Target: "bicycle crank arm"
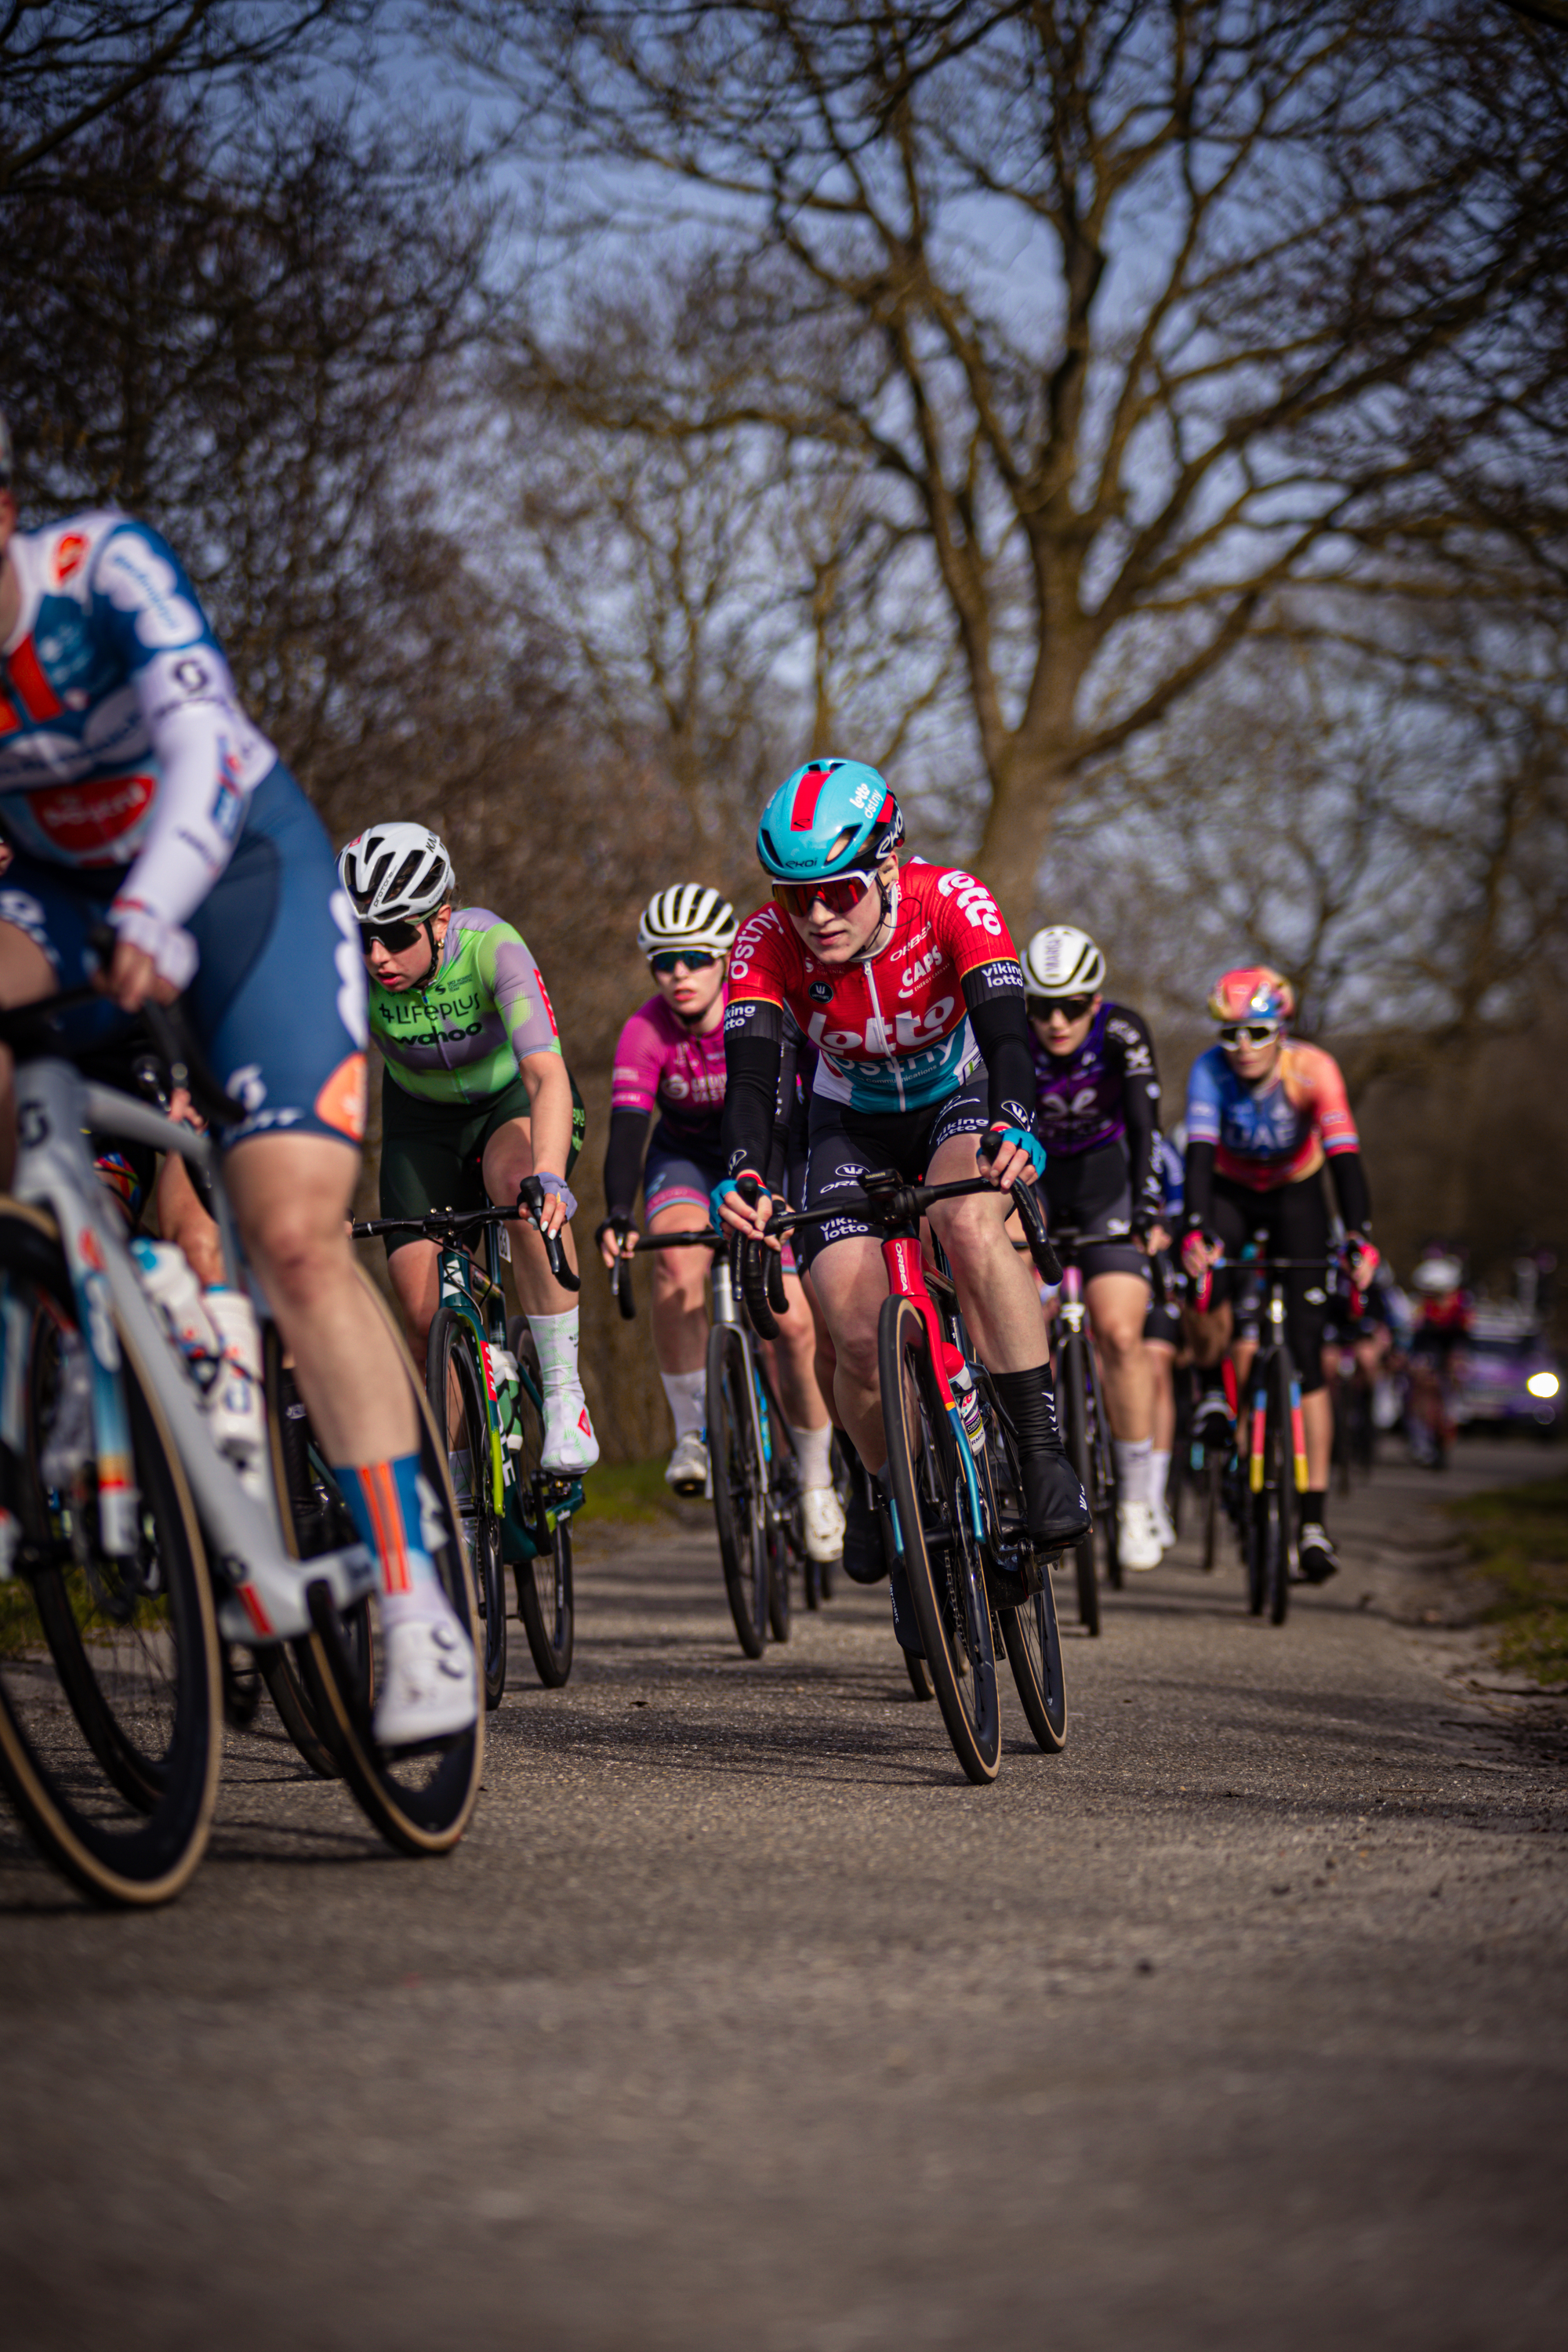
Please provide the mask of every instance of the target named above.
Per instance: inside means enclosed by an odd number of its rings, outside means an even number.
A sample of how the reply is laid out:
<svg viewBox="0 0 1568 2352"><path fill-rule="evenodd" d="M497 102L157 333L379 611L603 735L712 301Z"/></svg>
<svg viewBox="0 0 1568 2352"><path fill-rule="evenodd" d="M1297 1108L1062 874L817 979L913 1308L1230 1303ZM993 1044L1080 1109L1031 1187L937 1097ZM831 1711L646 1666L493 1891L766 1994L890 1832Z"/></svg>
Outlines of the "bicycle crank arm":
<svg viewBox="0 0 1568 2352"><path fill-rule="evenodd" d="M303 1637L312 1626L309 1588L320 1582L332 1607L343 1612L375 1591L377 1580L376 1564L364 1545L357 1543L300 1561L287 1555L258 1553L247 1563L229 1556L214 1562L226 1589L218 1591L218 1628L224 1639L249 1645Z"/></svg>

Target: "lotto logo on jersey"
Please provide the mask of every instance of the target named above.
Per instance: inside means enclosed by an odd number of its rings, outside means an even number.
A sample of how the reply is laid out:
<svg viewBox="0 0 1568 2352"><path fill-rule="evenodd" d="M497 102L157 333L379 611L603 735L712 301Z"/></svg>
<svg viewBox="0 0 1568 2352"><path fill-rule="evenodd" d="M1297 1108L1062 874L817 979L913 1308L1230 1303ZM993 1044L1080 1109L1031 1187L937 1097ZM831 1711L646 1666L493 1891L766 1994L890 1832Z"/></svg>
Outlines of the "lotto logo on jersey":
<svg viewBox="0 0 1568 2352"><path fill-rule="evenodd" d="M972 927L980 929L994 936L1000 936L1004 927L994 899L984 887L962 870L952 869L943 874L938 885L940 896L952 899Z"/></svg>
<svg viewBox="0 0 1568 2352"><path fill-rule="evenodd" d="M863 1031L844 1028L828 1029L826 1013L816 1013L810 1020L807 1034L812 1043L830 1053L885 1056L905 1053L942 1037L949 1025L958 1000L950 995L935 1000L921 1016L902 1011L896 1014L889 1035L889 1024L872 1018Z"/></svg>

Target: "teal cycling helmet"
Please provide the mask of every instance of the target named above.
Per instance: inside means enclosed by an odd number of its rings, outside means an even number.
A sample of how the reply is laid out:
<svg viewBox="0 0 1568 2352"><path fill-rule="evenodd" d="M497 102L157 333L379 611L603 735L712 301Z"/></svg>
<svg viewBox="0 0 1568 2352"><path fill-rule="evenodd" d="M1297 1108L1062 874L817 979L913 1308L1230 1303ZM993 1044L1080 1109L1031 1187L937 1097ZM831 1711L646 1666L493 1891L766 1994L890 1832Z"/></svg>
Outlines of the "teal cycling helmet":
<svg viewBox="0 0 1568 2352"><path fill-rule="evenodd" d="M832 759L811 762L797 770L772 797L763 812L755 841L762 867L779 881L791 884L821 881L874 867L904 840L904 823L897 801L881 775L866 762Z"/></svg>

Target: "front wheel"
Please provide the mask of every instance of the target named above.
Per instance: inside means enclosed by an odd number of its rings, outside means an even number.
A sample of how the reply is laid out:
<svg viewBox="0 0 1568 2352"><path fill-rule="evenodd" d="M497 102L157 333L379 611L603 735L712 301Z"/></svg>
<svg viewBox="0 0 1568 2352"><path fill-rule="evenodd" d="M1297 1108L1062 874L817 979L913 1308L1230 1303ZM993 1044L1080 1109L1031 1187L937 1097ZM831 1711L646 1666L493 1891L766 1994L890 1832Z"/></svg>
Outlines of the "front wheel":
<svg viewBox="0 0 1568 2352"><path fill-rule="evenodd" d="M1079 1620L1091 1636L1100 1632L1094 1517L1095 1485L1082 1339L1079 1334L1069 1334L1061 1348L1058 1384L1058 1409L1065 1450L1091 1507L1090 1527L1073 1550Z"/></svg>
<svg viewBox="0 0 1568 2352"><path fill-rule="evenodd" d="M519 1612L540 1681L547 1688L563 1688L572 1670L574 1639L572 1516L565 1508L552 1511L541 1490L544 1428L542 1383L535 1344L524 1318L519 1318L509 1327L509 1346L520 1368L519 1408L521 1442L518 1461L518 1477L534 1549L532 1558L514 1566Z"/></svg>
<svg viewBox="0 0 1568 2352"><path fill-rule="evenodd" d="M0 1215L0 1391L6 1423L0 1450L0 1498L9 1517L9 1572L0 1583L0 1777L38 1848L86 1893L103 1904L148 1907L178 1895L204 1853L216 1797L223 1729L222 1672L213 1599L195 1510L158 1406L156 1381L119 1331L139 1516L135 1553L111 1557L99 1542L98 1469L81 1411L88 1350L77 1326L75 1295L51 1219L10 1202Z"/></svg>
<svg viewBox="0 0 1568 2352"><path fill-rule="evenodd" d="M969 1780L981 1785L994 1780L1000 1758L1000 1713L990 1605L970 1522L968 1484L935 1373L924 1317L911 1299L897 1295L883 1302L879 1328L879 1358L883 1415L889 1447L889 1475L908 1581L930 1675L955 1753Z"/></svg>
<svg viewBox="0 0 1568 2352"><path fill-rule="evenodd" d="M996 1613L1019 1701L1037 1745L1047 1754L1060 1752L1066 1738L1065 1681L1050 1562L1044 1563L1042 1589L1019 1606L1000 1608ZM1023 1490L1015 1449L999 1412L990 1414L989 1459L999 1517L1024 1522Z"/></svg>
<svg viewBox="0 0 1568 2352"><path fill-rule="evenodd" d="M432 1416L444 1446L482 1632L482 1666L486 1707L494 1710L506 1686L507 1630L500 1522L492 1490L491 1437L487 1389L480 1371L476 1338L466 1318L452 1306L442 1306L432 1321L427 1342L426 1388Z"/></svg>
<svg viewBox="0 0 1568 2352"><path fill-rule="evenodd" d="M755 1404L748 1351L739 1330L721 1324L710 1330L706 1373L707 1436L716 1523L727 1594L741 1648L748 1658L761 1658L767 1640L773 1581L763 1466L755 1425Z"/></svg>

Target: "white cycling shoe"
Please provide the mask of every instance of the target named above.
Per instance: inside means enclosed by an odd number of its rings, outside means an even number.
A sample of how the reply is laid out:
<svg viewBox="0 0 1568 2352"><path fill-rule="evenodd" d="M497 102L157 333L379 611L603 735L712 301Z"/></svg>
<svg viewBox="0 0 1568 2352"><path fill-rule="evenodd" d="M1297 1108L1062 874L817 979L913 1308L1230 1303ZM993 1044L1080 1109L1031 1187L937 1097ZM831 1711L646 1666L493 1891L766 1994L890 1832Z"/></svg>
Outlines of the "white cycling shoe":
<svg viewBox="0 0 1568 2352"><path fill-rule="evenodd" d="M547 1394L544 1400L545 1424L541 1465L545 1472L563 1476L579 1476L599 1460L599 1449L582 1388L575 1386Z"/></svg>
<svg viewBox="0 0 1568 2352"><path fill-rule="evenodd" d="M1154 1502L1151 1507L1157 1538L1163 1549L1170 1549L1178 1540L1177 1534L1163 1498Z"/></svg>
<svg viewBox="0 0 1568 2352"><path fill-rule="evenodd" d="M664 1473L665 1483L678 1495L689 1498L702 1496L707 1490L709 1473L708 1451L702 1435L696 1432L689 1432L678 1440Z"/></svg>
<svg viewBox="0 0 1568 2352"><path fill-rule="evenodd" d="M846 1517L835 1490L831 1487L802 1489L800 1497L805 1553L814 1563L834 1562L842 1557L846 1528Z"/></svg>
<svg viewBox="0 0 1568 2352"><path fill-rule="evenodd" d="M1160 1565L1163 1550L1152 1506L1143 1501L1122 1501L1118 1507L1118 1553L1122 1567L1136 1571L1151 1570Z"/></svg>
<svg viewBox="0 0 1568 2352"><path fill-rule="evenodd" d="M443 1593L426 1585L410 1593L383 1597L381 1680L372 1722L375 1741L386 1749L456 1737L472 1727L479 1715L479 1693L474 1648Z"/></svg>

